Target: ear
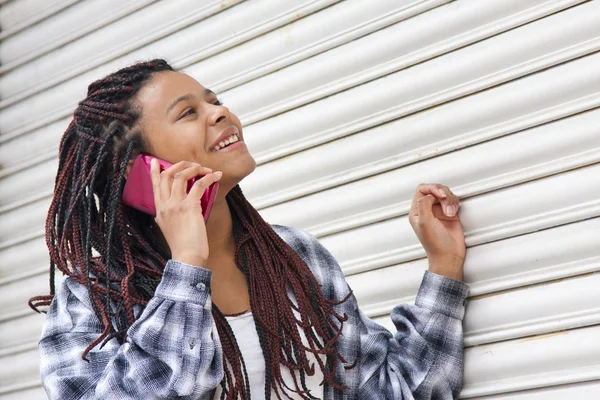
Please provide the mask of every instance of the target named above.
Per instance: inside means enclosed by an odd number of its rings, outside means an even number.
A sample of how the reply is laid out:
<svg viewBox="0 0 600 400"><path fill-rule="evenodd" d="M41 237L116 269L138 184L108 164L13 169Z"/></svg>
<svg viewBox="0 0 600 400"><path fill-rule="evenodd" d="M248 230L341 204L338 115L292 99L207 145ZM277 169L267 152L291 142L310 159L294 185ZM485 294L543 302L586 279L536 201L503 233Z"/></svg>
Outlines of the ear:
<svg viewBox="0 0 600 400"><path fill-rule="evenodd" d="M126 168L125 175L125 179L127 179L132 167L135 160L135 158L133 158L129 160L127 165Z"/></svg>

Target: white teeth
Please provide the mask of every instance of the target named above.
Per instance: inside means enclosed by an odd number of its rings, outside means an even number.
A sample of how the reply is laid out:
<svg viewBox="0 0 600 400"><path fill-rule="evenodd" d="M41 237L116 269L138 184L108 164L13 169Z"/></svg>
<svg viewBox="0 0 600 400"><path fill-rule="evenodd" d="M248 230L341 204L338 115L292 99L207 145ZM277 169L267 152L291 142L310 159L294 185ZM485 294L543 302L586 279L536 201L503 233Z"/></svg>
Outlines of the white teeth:
<svg viewBox="0 0 600 400"><path fill-rule="evenodd" d="M223 141L219 142L219 144L214 147L213 150L213 151L217 151L227 146L228 145L239 141L239 139L236 134L232 134L230 137Z"/></svg>

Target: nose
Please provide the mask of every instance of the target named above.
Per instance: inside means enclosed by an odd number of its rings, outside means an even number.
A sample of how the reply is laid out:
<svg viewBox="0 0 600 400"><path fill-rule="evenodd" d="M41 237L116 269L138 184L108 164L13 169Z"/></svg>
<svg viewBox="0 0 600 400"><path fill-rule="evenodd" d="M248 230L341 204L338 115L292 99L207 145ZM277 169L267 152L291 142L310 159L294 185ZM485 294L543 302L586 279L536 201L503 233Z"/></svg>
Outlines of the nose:
<svg viewBox="0 0 600 400"><path fill-rule="evenodd" d="M209 123L212 125L215 125L221 122L226 121L229 119L229 115L230 113L228 108L222 105L215 105L214 107L213 105L213 110L211 115L209 119Z"/></svg>

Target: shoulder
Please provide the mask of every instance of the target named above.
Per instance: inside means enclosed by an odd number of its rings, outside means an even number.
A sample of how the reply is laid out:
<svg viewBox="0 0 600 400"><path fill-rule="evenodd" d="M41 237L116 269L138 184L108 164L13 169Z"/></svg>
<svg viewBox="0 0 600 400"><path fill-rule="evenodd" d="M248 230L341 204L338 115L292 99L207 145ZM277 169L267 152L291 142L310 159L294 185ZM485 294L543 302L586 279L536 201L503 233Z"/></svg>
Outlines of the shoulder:
<svg viewBox="0 0 600 400"><path fill-rule="evenodd" d="M288 226L275 225L271 225L274 230L303 260L308 266L321 285L325 293L330 295L331 298L337 298L342 293L347 293L349 289L343 273L335 258L315 236L300 229Z"/></svg>
<svg viewBox="0 0 600 400"><path fill-rule="evenodd" d="M62 307L69 308L82 306L92 308L92 307L88 292L87 287L77 281L72 277L64 275L61 279L53 299L52 303Z"/></svg>
<svg viewBox="0 0 600 400"><path fill-rule="evenodd" d="M42 337L52 336L58 334L73 331L93 331L102 330L102 326L95 314L86 287L70 277L64 276L58 286L55 294L47 311L42 333Z"/></svg>
<svg viewBox="0 0 600 400"><path fill-rule="evenodd" d="M305 247L311 247L317 245L318 241L316 237L309 233L303 230L294 227L281 225L271 225L274 231L289 245L296 250L297 248L301 249Z"/></svg>
<svg viewBox="0 0 600 400"><path fill-rule="evenodd" d="M310 265L316 263L321 263L335 260L329 252L319 241L316 237L309 233L300 229L288 226L276 225L271 225L274 231L297 253Z"/></svg>

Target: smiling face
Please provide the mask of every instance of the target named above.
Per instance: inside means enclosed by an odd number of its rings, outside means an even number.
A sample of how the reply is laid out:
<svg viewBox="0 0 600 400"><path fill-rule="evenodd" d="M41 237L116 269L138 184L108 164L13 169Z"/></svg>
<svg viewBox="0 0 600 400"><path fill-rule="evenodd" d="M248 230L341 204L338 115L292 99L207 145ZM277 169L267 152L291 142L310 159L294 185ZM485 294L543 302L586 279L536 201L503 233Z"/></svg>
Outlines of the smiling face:
<svg viewBox="0 0 600 400"><path fill-rule="evenodd" d="M215 171L223 171L223 177L220 183L223 191L228 191L254 170L256 165L244 142L241 123L238 118L219 102L215 94L201 85L191 77L180 72L166 71L154 75L135 96L134 103L143 111L139 122L149 153L172 163L185 160L198 163Z"/></svg>

